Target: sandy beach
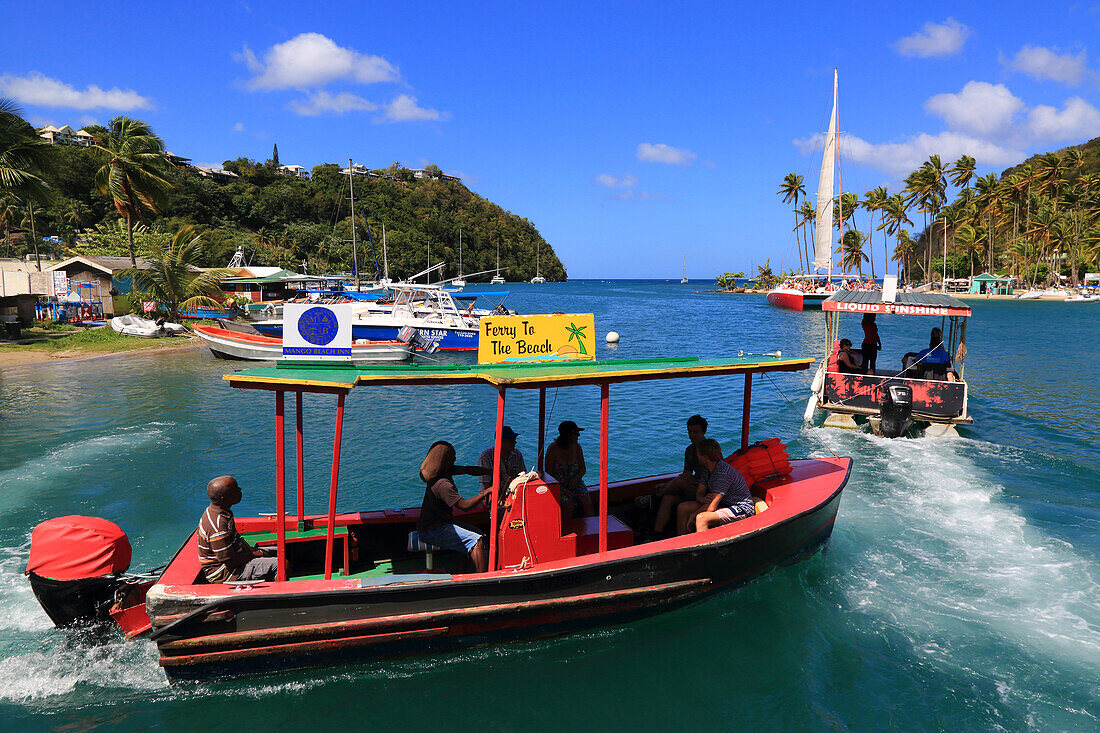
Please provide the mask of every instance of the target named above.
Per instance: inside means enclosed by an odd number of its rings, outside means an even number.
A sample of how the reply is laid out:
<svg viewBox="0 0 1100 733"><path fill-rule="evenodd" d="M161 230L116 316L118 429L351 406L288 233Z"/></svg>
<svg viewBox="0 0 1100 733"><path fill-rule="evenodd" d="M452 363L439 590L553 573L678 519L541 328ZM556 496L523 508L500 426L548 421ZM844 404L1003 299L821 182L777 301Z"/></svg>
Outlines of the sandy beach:
<svg viewBox="0 0 1100 733"><path fill-rule="evenodd" d="M0 346L0 370L21 367L62 360L71 361L99 359L152 351L162 352L166 351L192 349L202 346L202 341L193 336L185 338L176 337L179 342L171 345L159 345L106 353L80 349L71 349L53 352L42 350L20 349Z"/></svg>

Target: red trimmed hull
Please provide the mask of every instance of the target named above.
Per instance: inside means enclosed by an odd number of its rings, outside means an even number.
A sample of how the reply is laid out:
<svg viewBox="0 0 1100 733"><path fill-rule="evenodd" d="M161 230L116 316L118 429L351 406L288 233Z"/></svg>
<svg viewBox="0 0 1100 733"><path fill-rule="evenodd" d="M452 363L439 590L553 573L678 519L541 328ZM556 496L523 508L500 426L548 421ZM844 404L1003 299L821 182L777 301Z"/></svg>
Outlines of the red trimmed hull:
<svg viewBox="0 0 1100 733"><path fill-rule="evenodd" d="M851 466L850 458L793 461L793 475L764 484L770 509L757 516L705 532L517 569L466 575L418 574L366 579L301 580L263 584L244 591L220 585L175 584L195 575L194 536L181 550L149 596L149 608L164 670L174 680L245 674L348 660L435 653L489 643L559 634L667 612L737 586L775 566L814 550L830 536ZM388 526L403 534L415 523L417 510L339 516L336 523L367 526L364 537L377 537ZM608 493L613 500L648 492L652 479L613 484ZM239 519L242 532L271 519Z"/></svg>
<svg viewBox="0 0 1100 733"><path fill-rule="evenodd" d="M832 294L807 293L789 288L778 288L771 291L767 294L768 302L777 307L795 310L821 310L822 302Z"/></svg>

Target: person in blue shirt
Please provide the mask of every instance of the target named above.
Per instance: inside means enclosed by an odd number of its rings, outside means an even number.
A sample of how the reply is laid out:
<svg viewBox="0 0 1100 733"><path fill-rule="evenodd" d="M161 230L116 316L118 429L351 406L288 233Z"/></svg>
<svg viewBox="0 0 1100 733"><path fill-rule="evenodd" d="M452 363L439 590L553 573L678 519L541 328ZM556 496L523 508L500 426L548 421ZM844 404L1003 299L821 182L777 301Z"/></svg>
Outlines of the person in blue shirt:
<svg viewBox="0 0 1100 733"><path fill-rule="evenodd" d="M956 382L954 374L950 368L951 359L950 355L944 347L940 328L936 327L931 330L929 347L916 353L910 352L903 357L903 370L909 357L913 357L913 361L909 363L911 367L915 366L917 372L928 371L934 372L938 375L946 377L947 381Z"/></svg>

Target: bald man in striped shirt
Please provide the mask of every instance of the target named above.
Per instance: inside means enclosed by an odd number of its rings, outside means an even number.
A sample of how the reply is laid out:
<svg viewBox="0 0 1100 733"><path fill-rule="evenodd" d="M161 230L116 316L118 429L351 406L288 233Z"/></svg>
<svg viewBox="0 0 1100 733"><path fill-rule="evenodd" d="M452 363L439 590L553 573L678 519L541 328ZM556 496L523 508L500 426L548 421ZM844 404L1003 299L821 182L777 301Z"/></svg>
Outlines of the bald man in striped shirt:
<svg viewBox="0 0 1100 733"><path fill-rule="evenodd" d="M264 556L262 549L251 547L236 530L231 507L241 500L242 492L233 476L222 476L211 480L206 487L211 503L200 519L198 531L198 554L204 576L209 583L221 583L231 580L274 580L278 564L277 558Z"/></svg>

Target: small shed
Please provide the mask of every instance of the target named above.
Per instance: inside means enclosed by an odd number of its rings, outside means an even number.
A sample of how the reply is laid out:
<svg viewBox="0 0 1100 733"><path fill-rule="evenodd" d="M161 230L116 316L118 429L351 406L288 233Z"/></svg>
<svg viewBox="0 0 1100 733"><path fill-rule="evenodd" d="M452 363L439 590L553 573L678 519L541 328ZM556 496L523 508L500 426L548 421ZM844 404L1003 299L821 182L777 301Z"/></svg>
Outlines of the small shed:
<svg viewBox="0 0 1100 733"><path fill-rule="evenodd" d="M970 294L983 294L1012 295L1015 282L1014 278L1006 276L996 276L984 271L983 273L972 278L969 291Z"/></svg>

